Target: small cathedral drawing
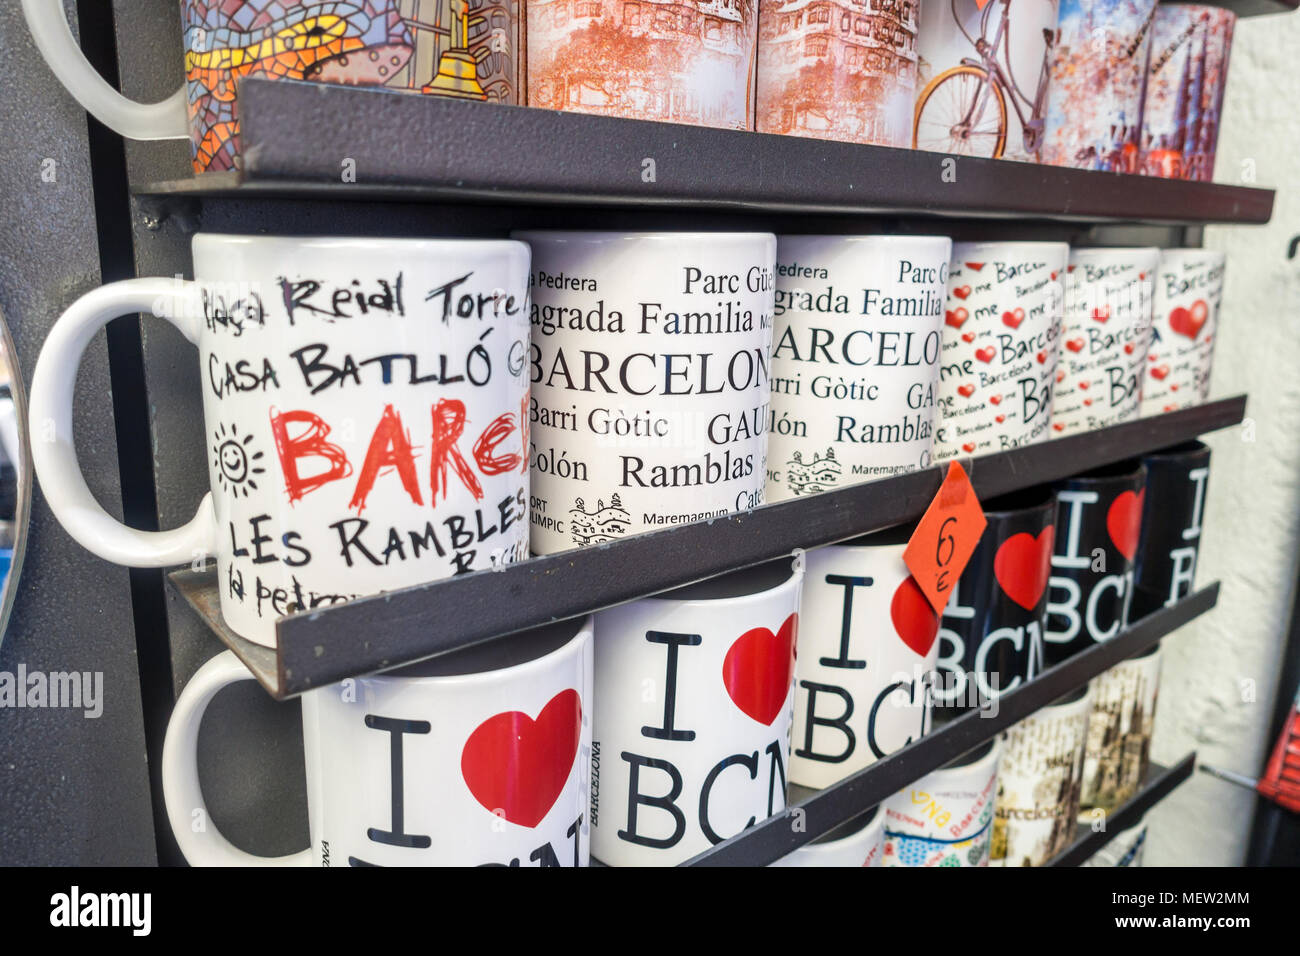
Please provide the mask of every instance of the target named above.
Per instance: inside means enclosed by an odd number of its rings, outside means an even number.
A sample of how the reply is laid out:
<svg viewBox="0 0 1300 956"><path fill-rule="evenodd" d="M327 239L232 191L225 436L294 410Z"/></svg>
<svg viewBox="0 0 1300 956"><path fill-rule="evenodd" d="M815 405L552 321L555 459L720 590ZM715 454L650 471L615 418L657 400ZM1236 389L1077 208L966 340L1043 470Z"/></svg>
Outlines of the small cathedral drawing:
<svg viewBox="0 0 1300 956"><path fill-rule="evenodd" d="M593 510L588 511L582 498L576 498L574 507L570 510L569 527L572 542L579 546L604 543L620 537L626 533L631 523L631 516L623 507L620 497L616 492L607 504L603 499L598 499Z"/></svg>
<svg viewBox="0 0 1300 956"><path fill-rule="evenodd" d="M796 495L820 493L834 487L840 480L842 467L836 458L833 448L828 448L824 456L814 453L810 461L804 462L802 452L796 451L786 465L787 484L791 492Z"/></svg>

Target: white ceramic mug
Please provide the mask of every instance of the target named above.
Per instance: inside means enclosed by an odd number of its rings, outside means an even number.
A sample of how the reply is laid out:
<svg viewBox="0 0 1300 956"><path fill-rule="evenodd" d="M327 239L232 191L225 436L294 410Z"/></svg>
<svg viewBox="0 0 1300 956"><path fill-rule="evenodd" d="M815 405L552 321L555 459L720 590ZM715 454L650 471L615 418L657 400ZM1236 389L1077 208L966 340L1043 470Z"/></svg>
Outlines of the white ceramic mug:
<svg viewBox="0 0 1300 956"><path fill-rule="evenodd" d="M944 237L879 236L779 236L778 241L775 341L772 356L772 426L768 441L767 501L779 501L873 478L903 473L930 465L947 277L952 242Z"/></svg>
<svg viewBox="0 0 1300 956"><path fill-rule="evenodd" d="M910 743L928 732L933 701L933 680L938 652L939 619L902 560L910 528L861 538L850 543L819 548L807 553L803 602L803 643L796 667L795 710L790 768L791 781L810 788L825 788Z"/></svg>
<svg viewBox="0 0 1300 956"><path fill-rule="evenodd" d="M883 865L883 849L885 814L881 807L875 807L835 828L820 838L804 845L771 864L775 867L875 867ZM812 793L792 784L789 795L790 802L795 803Z"/></svg>
<svg viewBox="0 0 1300 956"><path fill-rule="evenodd" d="M1149 767L1151 742L1158 696L1161 655L1159 644L1147 654L1124 661L1091 681L1094 704L1088 727L1080 800L1080 820L1090 824L1097 816L1096 811L1110 812L1137 792Z"/></svg>
<svg viewBox="0 0 1300 956"><path fill-rule="evenodd" d="M1148 248L1072 249L1067 273L1064 320L1052 418L1052 437L1060 437L1131 421L1138 418L1142 385L1153 326L1153 299L1160 249Z"/></svg>
<svg viewBox="0 0 1300 956"><path fill-rule="evenodd" d="M559 624L448 654L390 673L352 679L304 694L302 709L311 848L280 858L257 857L230 844L209 818L198 773L197 742L203 714L219 690L253 676L229 650L200 667L176 702L164 746L162 775L169 822L189 863L196 865L426 866L430 865L581 866L588 862L593 646L590 618Z"/></svg>
<svg viewBox="0 0 1300 956"><path fill-rule="evenodd" d="M1144 821L1117 834L1103 847L1080 866L1086 867L1141 867L1146 843L1147 827Z"/></svg>
<svg viewBox="0 0 1300 956"><path fill-rule="evenodd" d="M940 404L934 446L936 460L998 452L1044 440L1049 433L1064 307L1063 285L1068 263L1069 246L1063 243L1037 242L954 243L949 279L940 380Z"/></svg>
<svg viewBox="0 0 1300 956"><path fill-rule="evenodd" d="M1168 249L1162 251L1154 300L1154 334L1148 355L1148 366L1143 386L1141 414L1147 416L1194 406L1208 401L1215 338L1223 291L1226 257L1224 253L1205 249Z"/></svg>
<svg viewBox="0 0 1300 956"><path fill-rule="evenodd" d="M780 561L597 613L596 617L596 707L593 740L592 855L610 866L677 865L785 807L795 658L802 571Z"/></svg>
<svg viewBox="0 0 1300 956"><path fill-rule="evenodd" d="M776 237L763 233L686 233L516 232L532 246L531 448L533 553L546 554L617 539L621 536L745 510L763 503L769 404Z"/></svg>
<svg viewBox="0 0 1300 956"><path fill-rule="evenodd" d="M82 545L108 561L152 568L217 558L222 615L233 630L260 645L275 646L275 620L284 615L527 557L527 247L513 241L270 237L200 234L192 241L196 280L136 279L113 283L84 295L61 316L45 341L32 382L30 419L37 431L32 454L43 491L59 521ZM199 350L199 382L204 398L204 431L211 490L188 525L153 533L127 528L102 510L83 481L72 438L72 404L78 361L93 335L112 318L141 310L168 318Z"/></svg>
<svg viewBox="0 0 1300 956"><path fill-rule="evenodd" d="M1077 820L1085 749L1092 698L1086 686L1054 704L1043 708L1011 728L1004 736L1003 752L998 775L998 791L990 866L1041 866L1068 847L1077 838Z"/></svg>
<svg viewBox="0 0 1300 956"><path fill-rule="evenodd" d="M886 801L885 844L884 866L930 867L955 866L988 866L1000 750L998 742L990 741L943 768L936 770Z"/></svg>

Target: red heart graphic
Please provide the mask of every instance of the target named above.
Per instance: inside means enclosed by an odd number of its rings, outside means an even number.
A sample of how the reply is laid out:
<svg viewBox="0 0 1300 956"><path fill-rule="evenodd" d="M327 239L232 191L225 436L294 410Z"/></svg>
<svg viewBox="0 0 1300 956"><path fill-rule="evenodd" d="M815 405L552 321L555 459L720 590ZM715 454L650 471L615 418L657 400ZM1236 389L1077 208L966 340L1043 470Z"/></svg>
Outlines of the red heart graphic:
<svg viewBox="0 0 1300 956"><path fill-rule="evenodd" d="M962 445L963 450L968 453L972 453L976 450L977 446L975 443L966 443Z"/></svg>
<svg viewBox="0 0 1300 956"><path fill-rule="evenodd" d="M759 723L770 725L780 713L789 695L795 668L798 615L793 612L782 624L776 633L765 627L753 628L741 635L730 647L724 659L722 677L728 694L741 711Z"/></svg>
<svg viewBox="0 0 1300 956"><path fill-rule="evenodd" d="M1089 407L1092 403L1092 399L1088 398L1084 399L1084 405Z"/></svg>
<svg viewBox="0 0 1300 956"><path fill-rule="evenodd" d="M1163 380L1170 372L1170 367L1167 365L1162 365L1150 369L1150 376L1158 380Z"/></svg>
<svg viewBox="0 0 1300 956"><path fill-rule="evenodd" d="M976 271L981 271L985 264L986 263L980 262L966 262L965 265L970 268Z"/></svg>
<svg viewBox="0 0 1300 956"><path fill-rule="evenodd" d="M1164 412L1170 412L1178 410L1178 405L1165 405L1162 410Z"/></svg>
<svg viewBox="0 0 1300 956"><path fill-rule="evenodd" d="M1148 353L1148 361L1153 362L1157 361L1157 355L1153 353Z"/></svg>
<svg viewBox="0 0 1300 956"><path fill-rule="evenodd" d="M568 689L554 695L534 720L521 711L501 712L483 721L467 738L461 756L461 771L467 787L478 802L492 813L499 813L511 823L532 828L542 822L562 792L574 763L580 741L582 705L577 690Z"/></svg>
<svg viewBox="0 0 1300 956"><path fill-rule="evenodd" d="M1139 538L1145 489L1141 492L1125 491L1118 495L1111 504L1107 513L1107 530L1113 544L1127 560L1132 560L1136 552Z"/></svg>
<svg viewBox="0 0 1300 956"><path fill-rule="evenodd" d="M1208 317L1208 307L1204 300L1197 300L1190 309L1177 307L1169 313L1169 326L1172 331L1194 340Z"/></svg>
<svg viewBox="0 0 1300 956"><path fill-rule="evenodd" d="M1173 382L1169 387L1172 392L1175 392L1179 390L1179 385Z"/></svg>
<svg viewBox="0 0 1300 956"><path fill-rule="evenodd" d="M1064 430L1066 426L1062 423L1053 423L1053 429L1059 432Z"/></svg>
<svg viewBox="0 0 1300 956"><path fill-rule="evenodd" d="M1107 322L1110 317L1110 306L1106 306L1103 308L1094 308L1092 315L1093 319L1098 322L1103 323Z"/></svg>
<svg viewBox="0 0 1300 956"><path fill-rule="evenodd" d="M965 384L958 387L958 393L964 397L969 397L975 393L975 386L969 384Z"/></svg>
<svg viewBox="0 0 1300 956"><path fill-rule="evenodd" d="M1065 371L1058 371L1056 374L1056 380L1058 384L1063 381L1065 377Z"/></svg>
<svg viewBox="0 0 1300 956"><path fill-rule="evenodd" d="M994 395L989 398L990 403L994 405L998 405L1002 402L1002 395Z"/></svg>
<svg viewBox="0 0 1300 956"><path fill-rule="evenodd" d="M1051 280L1056 280L1057 276L1057 272L1056 271L1052 271L1050 275Z"/></svg>
<svg viewBox="0 0 1300 956"><path fill-rule="evenodd" d="M1041 351L1037 354L1036 358L1039 364L1045 364L1047 358L1047 354L1045 351Z"/></svg>
<svg viewBox="0 0 1300 956"><path fill-rule="evenodd" d="M975 351L975 357L982 362L987 363L991 362L996 354L996 350L991 346Z"/></svg>
<svg viewBox="0 0 1300 956"><path fill-rule="evenodd" d="M945 314L945 323L950 326L959 329L969 316L968 312L963 308L959 308L955 310L947 310Z"/></svg>
<svg viewBox="0 0 1300 956"><path fill-rule="evenodd" d="M1135 347L1133 343L1127 343L1124 347L1124 352L1127 354L1132 354Z"/></svg>
<svg viewBox="0 0 1300 956"><path fill-rule="evenodd" d="M1139 280L1144 280L1145 278L1145 272L1140 272L1139 275Z"/></svg>
<svg viewBox="0 0 1300 956"><path fill-rule="evenodd" d="M1023 321L1025 314L1023 308L1018 308L1013 311L1004 312L1002 318L1004 324L1013 329L1017 329Z"/></svg>
<svg viewBox="0 0 1300 956"><path fill-rule="evenodd" d="M1004 422L1006 417L1005 414L1000 414L995 417L996 422L1000 424Z"/></svg>
<svg viewBox="0 0 1300 956"><path fill-rule="evenodd" d="M959 298L964 300L969 297L972 291L971 287L969 285L965 285L952 290L952 294Z"/></svg>
<svg viewBox="0 0 1300 956"><path fill-rule="evenodd" d="M1070 265L1066 268L1069 273L1073 273L1075 271L1076 267L1075 265Z"/></svg>
<svg viewBox="0 0 1300 956"><path fill-rule="evenodd" d="M1076 353L1082 350L1087 342L1082 338L1077 338L1075 339L1067 340L1065 344L1069 350Z"/></svg>
<svg viewBox="0 0 1300 956"><path fill-rule="evenodd" d="M903 643L920 656L925 656L934 644L939 625L939 617L914 579L910 575L900 583L893 596L890 612L894 628Z"/></svg>
<svg viewBox="0 0 1300 956"><path fill-rule="evenodd" d="M964 342L969 343L973 343L976 337L974 332L969 333L963 333L961 337Z"/></svg>
<svg viewBox="0 0 1300 956"><path fill-rule="evenodd" d="M1013 601L1024 609L1032 611L1036 608L1050 577L1052 552L1054 537L1054 526L1047 526L1036 537L1027 532L1016 533L1004 541L995 555L994 568L995 576L1004 593Z"/></svg>
<svg viewBox="0 0 1300 956"><path fill-rule="evenodd" d="M1089 389L1089 382L1085 381L1078 382L1078 388L1085 390Z"/></svg>

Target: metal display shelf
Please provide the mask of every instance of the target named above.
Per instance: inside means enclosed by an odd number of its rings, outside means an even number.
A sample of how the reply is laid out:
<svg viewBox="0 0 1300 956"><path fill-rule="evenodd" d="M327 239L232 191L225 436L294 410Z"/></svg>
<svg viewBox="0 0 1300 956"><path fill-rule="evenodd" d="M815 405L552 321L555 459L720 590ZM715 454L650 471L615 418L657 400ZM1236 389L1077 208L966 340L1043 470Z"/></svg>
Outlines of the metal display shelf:
<svg viewBox="0 0 1300 956"><path fill-rule="evenodd" d="M1140 787L1134 796L1106 815L1105 820L1106 830L1094 832L1089 826L1080 825L1076 841L1045 865L1056 867L1078 867L1103 847L1121 831L1137 824L1146 812L1191 776L1195 766L1196 756L1194 752L1187 755L1176 764L1167 768L1152 762Z"/></svg>
<svg viewBox="0 0 1300 956"><path fill-rule="evenodd" d="M278 650L253 645L227 628L219 612L216 569L173 571L170 581L274 697L282 699L353 676L391 668L465 646L649 596L806 549L842 541L919 518L935 496L947 467L943 465L730 515L637 535L618 542L568 551L288 616L277 621ZM1056 480L1187 440L1243 421L1246 398L1239 396L1192 408L978 458L962 460L981 499ZM447 607L462 609L454 623L444 612Z"/></svg>
<svg viewBox="0 0 1300 956"><path fill-rule="evenodd" d="M765 866L861 814L932 771L947 764L1117 664L1149 648L1165 636L1215 606L1220 588L1217 582L1194 593L1173 606L1162 608L1133 624L1107 642L1097 644L1052 667L998 699L996 712L972 711L935 730L889 756L709 849L682 865ZM800 830L792 826L795 810L800 811ZM1111 817L1122 824L1127 817Z"/></svg>
<svg viewBox="0 0 1300 956"><path fill-rule="evenodd" d="M841 213L1188 224L1268 222L1275 202L1273 190L1079 170L1039 164L946 155L938 153L521 107L491 105L371 88L248 78L238 88L245 164L242 174L211 174L137 188L138 196L235 198L284 197L421 202L475 202L761 210L770 212Z"/></svg>

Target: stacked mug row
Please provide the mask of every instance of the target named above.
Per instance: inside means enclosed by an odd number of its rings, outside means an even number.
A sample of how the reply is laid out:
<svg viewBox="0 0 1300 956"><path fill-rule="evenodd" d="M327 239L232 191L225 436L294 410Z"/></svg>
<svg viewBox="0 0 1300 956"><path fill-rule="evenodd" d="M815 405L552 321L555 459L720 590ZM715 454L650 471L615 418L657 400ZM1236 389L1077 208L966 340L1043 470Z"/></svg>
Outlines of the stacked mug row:
<svg viewBox="0 0 1300 956"><path fill-rule="evenodd" d="M474 647L380 676L352 679L304 695L303 720L312 847L290 861L325 865L496 864L584 865L590 855L608 865L675 865L785 808L789 784L822 789L884 757L972 707L995 714L999 698L1050 663L1116 635L1132 615L1179 600L1192 586L1208 468L1208 449L1195 445L1067 481L1027 507L989 508L987 526L942 618L934 613L903 561L907 529L874 535L628 604L493 645ZM1130 796L1145 770L1153 711L1157 657L1124 663L1095 682L1097 686L1016 726L1003 744L904 790L875 823L801 851L795 861L812 862L883 831L882 862L905 865L983 863L989 853L1016 865L1042 863L1069 841L1078 812L1105 811ZM209 820L197 771L197 736L203 710L220 688L252 675L227 651L201 668L178 700L165 745L163 774L169 817L190 862L257 862L226 842Z"/></svg>
<svg viewBox="0 0 1300 956"><path fill-rule="evenodd" d="M240 163L236 86L246 76L367 85L444 97L785 134L1201 180L1212 177L1235 14L1217 7L1132 0L910 0L870 6L836 0L681 0L669 4L604 0L533 0L525 6L520 0L371 0L343 5L327 0L189 0L181 5L187 88L165 103L147 108L103 89L70 36L58 0L23 0L29 25L52 70L92 112L123 135L139 139L190 138L195 172L235 169Z"/></svg>
<svg viewBox="0 0 1300 956"><path fill-rule="evenodd" d="M952 243L942 236L782 236L760 233L532 233L514 241L195 236L195 281L135 278L82 296L56 323L39 357L30 395L35 469L53 511L70 534L97 555L128 566L164 566L217 557L223 618L235 633L274 647L276 620L287 614L659 528L746 510L758 505L1113 424L1205 400L1223 276L1223 255L1202 250L1082 249L1039 242ZM102 510L82 479L71 434L71 408L80 353L103 323L132 310L167 318L199 347L210 492L189 524L165 533L128 529Z"/></svg>

